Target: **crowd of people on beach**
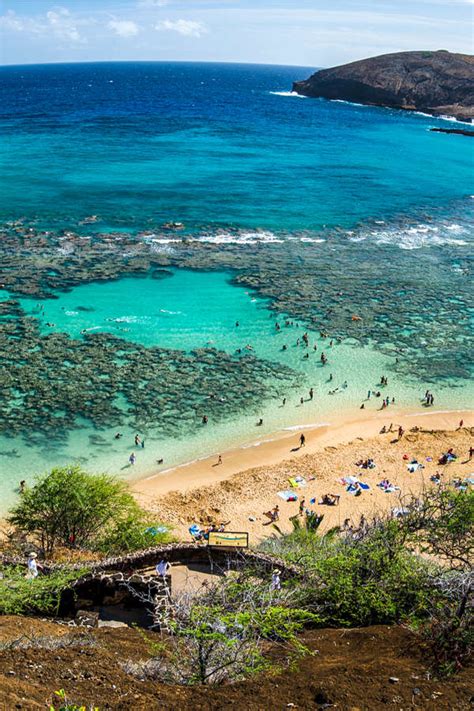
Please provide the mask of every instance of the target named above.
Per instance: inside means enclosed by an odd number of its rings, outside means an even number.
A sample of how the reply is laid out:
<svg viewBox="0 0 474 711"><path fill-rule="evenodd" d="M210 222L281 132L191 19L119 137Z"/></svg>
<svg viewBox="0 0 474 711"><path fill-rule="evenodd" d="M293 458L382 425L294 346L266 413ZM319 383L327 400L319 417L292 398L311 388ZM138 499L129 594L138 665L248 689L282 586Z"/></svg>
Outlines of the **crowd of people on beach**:
<svg viewBox="0 0 474 711"><path fill-rule="evenodd" d="M299 487L304 487L308 484L302 476L296 476L289 479L290 486L297 487L293 490L278 492L287 503L296 503L298 507L297 512L293 510L289 511L288 519L303 518L307 528L316 528L321 522L324 516L314 507L339 507L342 494L330 492L322 493L317 499L314 495L309 499L298 491ZM339 532L357 539L363 536L369 524L363 513L354 525L350 517L345 518ZM369 483L360 480L357 476L348 476L339 480L344 486L348 494L359 497L372 487ZM281 507L277 504L262 513L262 526L268 526L279 523L282 515ZM445 467L459 458L451 446L436 459L430 456L426 457L426 463L436 461L439 466ZM375 485L383 494L401 493L400 487L393 483L387 476L383 476ZM401 457L409 473L414 474L423 470L425 465L405 453ZM366 472L377 469L377 464L373 457L369 456L354 461L354 467ZM464 490L474 485L474 476L463 479L458 477L449 482L455 489ZM391 424L380 429L380 434L390 433L396 430L398 435L394 442L401 441L405 431L401 425L397 429ZM205 542L209 532L216 529L217 524L204 529L192 534L194 540ZM438 485L442 483L446 472L437 470L430 477L431 483ZM403 515L403 506L391 508L393 516ZM474 446L470 446L467 455L466 463L472 460L474 453ZM302 432L298 439L300 447L294 449L298 449L306 444L306 437ZM414 426L411 431L420 432L421 428ZM248 518L253 522L258 521L254 515ZM458 429L463 427L464 421L460 420ZM318 477L312 476L308 481L314 481Z"/></svg>

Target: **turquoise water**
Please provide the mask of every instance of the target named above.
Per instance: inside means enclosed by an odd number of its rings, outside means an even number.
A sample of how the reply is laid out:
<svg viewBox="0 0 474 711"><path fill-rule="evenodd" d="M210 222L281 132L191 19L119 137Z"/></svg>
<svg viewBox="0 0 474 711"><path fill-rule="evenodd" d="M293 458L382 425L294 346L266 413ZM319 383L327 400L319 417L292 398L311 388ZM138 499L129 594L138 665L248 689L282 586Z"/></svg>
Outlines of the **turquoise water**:
<svg viewBox="0 0 474 711"><path fill-rule="evenodd" d="M89 422L78 419L78 428L70 433L65 441L55 441L54 435L44 447L27 448L21 438L0 437L0 452L2 456L4 506L13 500L13 491L20 478L31 480L32 474L52 466L75 461L95 470L107 471L129 477L144 476L151 470L165 470L172 466L254 440L266 440L273 432L297 425L320 424L329 422L343 413L355 414L363 400L368 414L381 406L379 397L366 401L367 389L376 390L381 375L389 373L393 360L372 349L334 341L333 345L318 333L308 331L310 346L307 350L301 340L306 326L295 321L292 326L285 326L285 317L269 311L267 301L257 298L252 291L231 285L229 274L218 272L211 273L177 270L164 280L127 278L112 282L80 286L54 300L43 302L44 311L38 315L36 302L26 299L21 302L26 311L38 317L44 333L65 332L80 340L86 334L105 331L148 347L160 347L187 351L210 346L217 347L229 353L251 346L256 357L291 367L301 376L300 386L291 390L284 407L281 400L265 400L228 421L218 422L211 421L204 427L197 420L194 433L178 439L165 435L151 421L138 432L145 440L145 449L134 447L134 436L138 430L131 425L95 429ZM426 384L409 384L391 374L383 395L396 398L396 408L417 407ZM469 399L465 388L454 391L447 387L437 389L437 407L468 407ZM133 468L127 465L131 451L136 451L137 461ZM323 350L330 361L324 368L319 360ZM219 396L226 398L225 378ZM114 440L118 428L124 434L121 440ZM311 386L314 390L314 400L308 400ZM282 326L278 332L275 327L276 320ZM4 456L11 452L16 450L16 456ZM256 426L261 417L264 425Z"/></svg>
<svg viewBox="0 0 474 711"><path fill-rule="evenodd" d="M390 379L386 392L401 408L416 408L426 388L435 389L437 409L470 407L473 391L468 377L472 352L472 289L473 141L429 132L432 126L450 126L445 120L397 111L294 97L289 91L292 81L308 76L313 68L183 64L128 63L0 68L2 84L0 156L2 171L0 198L0 284L15 273L14 287L0 293L0 301L14 296L31 319L14 332L6 317L0 317L0 361L9 364L0 377L20 408L62 419L44 403L54 389L84 389L83 405L73 427L60 428L46 442L24 427L23 437L2 425L0 439L0 491L3 509L11 503L17 482L56 465L76 460L87 467L135 477L245 443L288 427L325 422L357 410L384 373ZM238 397L235 376L238 349L255 357L255 374L260 363L269 380L268 394L246 405L202 426L196 411L184 413L186 402L166 401L166 431L150 418L139 428L147 443L133 468L126 467L136 431L130 412L130 401L121 390L113 403L124 416L94 427L86 405L106 375L79 379L73 368L63 380L48 370L37 386L24 390L20 363L9 381L12 353L38 326L43 339L35 342L31 363L54 369L54 334L69 334L61 342L73 361L85 355L79 346L104 333L147 348L142 361L146 364L156 348L167 349L171 370L192 366L195 349L214 348L221 353L214 360L222 399ZM130 277L75 286L68 253L80 262L81 247L70 245L63 249L63 230L91 236L116 230L130 234L170 271L164 279ZM53 298L25 298L29 287L21 275L33 263L43 273L43 287ZM332 345L306 324L321 324L344 339ZM128 253L120 248L111 257L126 274ZM44 248L30 247L31 234L44 228ZM55 283L54 274L69 267L71 282ZM99 249L86 257L100 270L104 252ZM162 226L169 221L183 221L185 229L175 233ZM310 358L296 339L308 329ZM364 314L359 332L350 323L353 314ZM273 393L287 387L287 405ZM8 404L0 392L0 411L5 419ZM365 403L368 412L380 406L380 399ZM319 359L323 348L330 362L324 369ZM242 392L253 389L246 376L241 385ZM143 384L137 374L138 401ZM291 372L300 384L289 386ZM247 286L231 283L238 276ZM438 380L427 383L429 372Z"/></svg>

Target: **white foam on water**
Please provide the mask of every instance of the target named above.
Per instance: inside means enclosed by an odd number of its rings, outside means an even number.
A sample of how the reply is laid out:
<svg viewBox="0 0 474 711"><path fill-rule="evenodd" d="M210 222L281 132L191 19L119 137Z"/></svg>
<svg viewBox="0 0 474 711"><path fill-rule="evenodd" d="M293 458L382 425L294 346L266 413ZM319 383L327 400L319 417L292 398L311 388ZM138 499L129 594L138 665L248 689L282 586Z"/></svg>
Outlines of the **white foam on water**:
<svg viewBox="0 0 474 711"><path fill-rule="evenodd" d="M258 440L258 441L247 444L241 446L240 449L248 449L261 446L262 444L275 442L277 440L274 438L270 438L268 439Z"/></svg>
<svg viewBox="0 0 474 711"><path fill-rule="evenodd" d="M468 121L464 121L460 120L453 116L445 115L441 115L436 117L437 118L447 121L457 123L464 125L468 125L472 126L472 122Z"/></svg>
<svg viewBox="0 0 474 711"><path fill-rule="evenodd" d="M144 316L146 317L139 317L132 315L128 315L119 317L105 320L110 321L117 323L138 324L142 324L150 321L150 317Z"/></svg>
<svg viewBox="0 0 474 711"><path fill-rule="evenodd" d="M373 108L373 106L368 104L363 104L346 100L338 99L330 99L329 101L332 103L341 103L353 106L368 108L371 107Z"/></svg>
<svg viewBox="0 0 474 711"><path fill-rule="evenodd" d="M194 242L217 244L226 244L253 245L261 243L284 243L284 240L280 238L271 231L247 231L236 233L226 233L226 232L209 235L210 234L201 235L198 237L188 240Z"/></svg>
<svg viewBox="0 0 474 711"><path fill-rule="evenodd" d="M445 414L462 413L466 411L465 409L454 409L452 410L439 410L435 411L431 410L423 412L411 413L404 416L409 417L417 417L426 416L427 414L431 415L438 414Z"/></svg>
<svg viewBox="0 0 474 711"><path fill-rule="evenodd" d="M303 429L314 429L331 426L330 425L330 423L326 422L322 422L324 423L315 423L300 425L290 426L283 428L283 431L297 431Z"/></svg>
<svg viewBox="0 0 474 711"><path fill-rule="evenodd" d="M74 316L78 315L78 312L76 311L64 311L65 315L70 316Z"/></svg>
<svg viewBox="0 0 474 711"><path fill-rule="evenodd" d="M291 97L304 98L302 99L309 98L296 92L290 91L270 91L269 93L273 95L288 97Z"/></svg>
<svg viewBox="0 0 474 711"><path fill-rule="evenodd" d="M361 242L369 239L380 245L394 245L405 250L412 250L429 247L439 247L444 245L461 246L468 246L468 241L456 237L468 233L467 228L457 223L433 225L420 223L416 225L399 226L395 225L380 229L372 229L361 232L349 238L350 242Z"/></svg>
<svg viewBox="0 0 474 711"><path fill-rule="evenodd" d="M453 232L460 234L462 233L466 233L466 229L462 226L458 224L454 223L453 224L446 226L446 229Z"/></svg>
<svg viewBox="0 0 474 711"><path fill-rule="evenodd" d="M326 241L325 239L319 238L320 239L305 237L303 237L299 239L301 242L310 243L325 243Z"/></svg>

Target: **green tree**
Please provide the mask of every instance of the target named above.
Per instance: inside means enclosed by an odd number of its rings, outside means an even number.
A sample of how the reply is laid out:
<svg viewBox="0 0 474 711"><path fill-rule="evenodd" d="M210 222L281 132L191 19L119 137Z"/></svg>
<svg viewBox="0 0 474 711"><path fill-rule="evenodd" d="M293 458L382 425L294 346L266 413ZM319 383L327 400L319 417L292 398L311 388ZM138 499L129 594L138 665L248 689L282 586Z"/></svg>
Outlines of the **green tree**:
<svg viewBox="0 0 474 711"><path fill-rule="evenodd" d="M19 502L10 512L9 522L24 532L33 536L45 555L50 555L56 547L72 545L79 548L104 550L108 546L109 551L130 550L162 539L144 535L147 524L145 512L140 508L125 483L105 474L90 474L75 466L54 469L49 473L38 478L34 486L23 493Z"/></svg>

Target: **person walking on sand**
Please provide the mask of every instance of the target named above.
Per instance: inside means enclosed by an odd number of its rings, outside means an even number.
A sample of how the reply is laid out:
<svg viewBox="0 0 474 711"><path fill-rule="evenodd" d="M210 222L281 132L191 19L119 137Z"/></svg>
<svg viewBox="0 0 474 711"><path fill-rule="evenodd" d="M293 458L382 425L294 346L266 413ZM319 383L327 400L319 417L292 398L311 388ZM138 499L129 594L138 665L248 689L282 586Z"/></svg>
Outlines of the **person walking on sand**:
<svg viewBox="0 0 474 711"><path fill-rule="evenodd" d="M305 498L302 498L299 504L299 516L303 516L304 511L305 507Z"/></svg>
<svg viewBox="0 0 474 711"><path fill-rule="evenodd" d="M403 438L404 431L403 427L400 425L398 429L398 440L401 440L402 436Z"/></svg>
<svg viewBox="0 0 474 711"><path fill-rule="evenodd" d="M474 452L474 448L472 445L469 450L469 460L471 460L473 456Z"/></svg>
<svg viewBox="0 0 474 711"><path fill-rule="evenodd" d="M305 435L302 433L300 436L300 448L305 446Z"/></svg>
<svg viewBox="0 0 474 711"><path fill-rule="evenodd" d="M460 429L458 430L462 429L464 424L463 419L461 419L459 423L458 429Z"/></svg>
<svg viewBox="0 0 474 711"><path fill-rule="evenodd" d="M222 458L222 457L219 453L218 458L217 465L221 465L223 463Z"/></svg>
<svg viewBox="0 0 474 711"><path fill-rule="evenodd" d="M314 394L314 390L312 386L309 391L309 399L312 400L313 400Z"/></svg>

